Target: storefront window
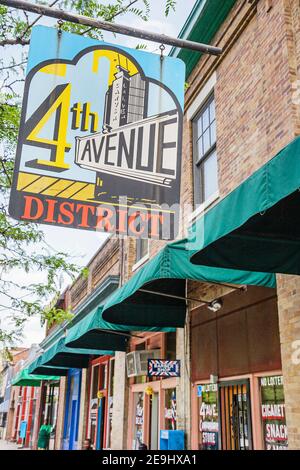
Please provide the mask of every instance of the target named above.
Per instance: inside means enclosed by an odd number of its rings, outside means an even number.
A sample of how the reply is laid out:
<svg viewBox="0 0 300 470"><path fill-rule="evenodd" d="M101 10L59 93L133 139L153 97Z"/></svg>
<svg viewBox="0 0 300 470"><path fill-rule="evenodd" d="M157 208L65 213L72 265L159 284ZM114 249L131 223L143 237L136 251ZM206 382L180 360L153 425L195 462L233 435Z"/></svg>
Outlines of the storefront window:
<svg viewBox="0 0 300 470"><path fill-rule="evenodd" d="M134 431L133 449L136 450L138 449L140 444L143 443L143 438L144 416L144 397L142 392L134 395L136 395L135 415L134 418L134 425L135 433Z"/></svg>
<svg viewBox="0 0 300 470"><path fill-rule="evenodd" d="M113 405L114 380L114 369L115 363L114 359L110 359L109 378L109 384L108 405L108 422L107 427L108 425L107 434L108 438L107 439L107 447L110 448L111 446L112 423Z"/></svg>
<svg viewBox="0 0 300 470"><path fill-rule="evenodd" d="M264 444L264 448L267 450L285 450L288 446L288 439L285 412L284 392L283 387L283 376L272 376L270 377L264 377L260 378L261 404L261 414L263 430Z"/></svg>
<svg viewBox="0 0 300 470"><path fill-rule="evenodd" d="M218 388L217 384L197 385L197 392L199 407L199 449L204 450L218 450L218 435L219 431L218 412Z"/></svg>
<svg viewBox="0 0 300 470"><path fill-rule="evenodd" d="M99 369L99 390L103 390L107 388L107 363L103 364L100 364Z"/></svg>
<svg viewBox="0 0 300 470"><path fill-rule="evenodd" d="M97 396L98 388L99 370L99 366L94 366L92 369L92 387L91 389L92 391L90 399L89 416L89 436L93 445L95 444L96 436L97 419L98 405L98 400Z"/></svg>
<svg viewBox="0 0 300 470"><path fill-rule="evenodd" d="M165 429L170 430L176 430L176 388L172 388L170 389L166 389L165 392Z"/></svg>
<svg viewBox="0 0 300 470"><path fill-rule="evenodd" d="M169 360L176 360L176 332L168 332L170 333L166 333L166 359Z"/></svg>
<svg viewBox="0 0 300 470"><path fill-rule="evenodd" d="M97 398L98 386L99 368L99 366L94 366L92 370L92 394L91 398Z"/></svg>

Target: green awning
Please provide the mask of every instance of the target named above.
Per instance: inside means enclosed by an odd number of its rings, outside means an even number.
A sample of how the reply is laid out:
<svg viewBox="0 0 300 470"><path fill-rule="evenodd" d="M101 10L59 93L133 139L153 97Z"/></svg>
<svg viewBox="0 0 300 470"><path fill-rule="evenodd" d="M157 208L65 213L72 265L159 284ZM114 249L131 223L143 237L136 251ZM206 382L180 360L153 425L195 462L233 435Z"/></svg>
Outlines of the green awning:
<svg viewBox="0 0 300 470"><path fill-rule="evenodd" d="M189 236L193 250L191 260L195 264L228 268L275 273L300 274L300 164L300 137L298 137L233 191L210 210L200 220L196 222Z"/></svg>
<svg viewBox="0 0 300 470"><path fill-rule="evenodd" d="M65 339L65 344L67 347L87 349L98 349L96 348L109 349L115 351L126 351L126 346L130 335L123 335L121 330L120 332L117 327L108 323L102 319L102 311L103 307L99 306L88 314L81 320L73 326L67 330L67 335ZM128 331L122 326L121 328L124 333Z"/></svg>
<svg viewBox="0 0 300 470"><path fill-rule="evenodd" d="M165 246L157 255L148 262L123 286L115 291L105 304L102 315L103 319L112 323L122 324L131 329L138 329L138 327L134 328L130 325L165 327L183 327L185 322L186 308L186 301L151 293L143 292L139 289L174 295L185 298L185 280L187 279L205 282L227 283L241 285L247 284L269 287L275 287L275 276L271 274L266 274L198 266L193 265L190 261L190 253L185 239Z"/></svg>
<svg viewBox="0 0 300 470"><path fill-rule="evenodd" d="M70 368L64 367L60 367L60 368L53 366L49 366L41 365L42 357L43 356L40 356L28 366L28 370L29 374L43 375L48 376L52 376L53 375L61 377L62 376L67 376L69 369Z"/></svg>
<svg viewBox="0 0 300 470"><path fill-rule="evenodd" d="M87 368L89 363L90 356L114 355L113 351L109 350L91 349L78 349L66 347L65 342L65 338L61 338L61 339L41 355L41 365L49 365L58 367L83 368Z"/></svg>
<svg viewBox="0 0 300 470"><path fill-rule="evenodd" d="M168 327L164 328L160 326L140 325L140 323L132 324L128 327L127 323L119 322L121 324L109 323L103 319L103 305L101 305L93 310L75 325L68 330L65 340L66 346L74 348L80 348L84 349L88 348L108 348L114 351L126 351L127 344L130 337L129 332L132 331L147 331L152 332L161 331L165 332L174 331L174 328Z"/></svg>
<svg viewBox="0 0 300 470"><path fill-rule="evenodd" d="M41 385L41 381L45 380L49 381L50 380L60 380L60 377L53 375L52 376L46 375L40 375L30 374L27 368L21 370L12 381L12 386L27 386L38 387Z"/></svg>

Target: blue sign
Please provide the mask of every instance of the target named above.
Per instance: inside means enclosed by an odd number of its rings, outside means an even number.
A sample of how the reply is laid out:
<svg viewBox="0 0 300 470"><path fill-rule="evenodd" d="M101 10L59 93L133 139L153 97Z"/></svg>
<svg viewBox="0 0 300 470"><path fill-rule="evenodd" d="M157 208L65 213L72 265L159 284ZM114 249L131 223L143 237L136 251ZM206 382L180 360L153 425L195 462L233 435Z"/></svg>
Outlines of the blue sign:
<svg viewBox="0 0 300 470"><path fill-rule="evenodd" d="M27 422L28 421L22 421L20 424L20 437L21 439L25 439L26 438Z"/></svg>
<svg viewBox="0 0 300 470"><path fill-rule="evenodd" d="M197 397L201 397L202 395L202 385L198 385L197 388Z"/></svg>
<svg viewBox="0 0 300 470"><path fill-rule="evenodd" d="M180 361L178 360L169 361L171 360L152 359L148 359L148 376L153 377L153 376L158 377L180 377Z"/></svg>

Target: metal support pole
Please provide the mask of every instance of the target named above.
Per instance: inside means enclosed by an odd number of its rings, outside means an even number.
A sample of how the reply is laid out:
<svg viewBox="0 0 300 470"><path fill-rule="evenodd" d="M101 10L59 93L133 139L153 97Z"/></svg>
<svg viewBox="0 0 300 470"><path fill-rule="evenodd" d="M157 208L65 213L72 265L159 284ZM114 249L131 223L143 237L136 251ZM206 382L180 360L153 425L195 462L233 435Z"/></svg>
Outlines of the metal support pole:
<svg viewBox="0 0 300 470"><path fill-rule="evenodd" d="M171 37L163 34L151 33L144 30L124 25L116 24L109 22L67 12L66 11L52 8L46 5L30 3L24 0L0 0L0 4L10 7L27 11L34 13L59 19L82 25L125 35L136 37L144 40L148 40L181 48L185 48L207 54L215 55L219 55L222 53L222 49L220 48L192 41Z"/></svg>
<svg viewBox="0 0 300 470"><path fill-rule="evenodd" d="M141 339L144 337L130 333L127 333L122 331L118 331L105 329L97 328L97 332L98 331L108 334L119 336L124 336L128 338L137 338ZM130 331L130 326L128 328Z"/></svg>
<svg viewBox="0 0 300 470"><path fill-rule="evenodd" d="M211 301L205 301L205 300L188 297L184 297L171 294L164 293L145 289L139 289L140 292L142 292L160 296L176 299L180 300L198 302L196 303L211 305Z"/></svg>

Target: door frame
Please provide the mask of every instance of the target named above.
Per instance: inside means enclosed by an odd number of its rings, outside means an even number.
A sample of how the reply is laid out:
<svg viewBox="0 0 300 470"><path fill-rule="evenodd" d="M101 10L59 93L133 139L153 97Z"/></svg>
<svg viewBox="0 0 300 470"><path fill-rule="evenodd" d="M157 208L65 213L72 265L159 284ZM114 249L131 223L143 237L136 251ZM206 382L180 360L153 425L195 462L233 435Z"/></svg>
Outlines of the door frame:
<svg viewBox="0 0 300 470"><path fill-rule="evenodd" d="M224 412L221 408L220 389L232 386L246 385L247 401L247 412L248 430L249 450L253 450L253 442L252 425L251 402L251 394L250 379L248 378L240 379L235 380L226 380L218 382L218 405L219 423L220 427L219 436L219 450L222 450L222 417Z"/></svg>
<svg viewBox="0 0 300 470"><path fill-rule="evenodd" d="M101 392L103 394L104 402L104 406L102 410L104 417L102 433L102 439L101 448L105 448L107 443L107 428L108 396L109 379L110 363L111 356L107 355L103 356L90 360L89 367L89 375L88 398L88 411L87 415L86 436L87 439L90 438L90 416L91 400L92 400L91 396L93 388L93 369L98 366L103 365L107 366L106 370L106 374L105 381L106 387L102 389L99 389L100 373L98 376L98 388L97 392ZM97 408L96 429L95 440L95 444L93 441L92 445L97 445L98 440L97 437L99 424L98 419L99 405Z"/></svg>
<svg viewBox="0 0 300 470"><path fill-rule="evenodd" d="M160 393L158 390L157 392L153 391L153 394L149 398L148 402L149 410L149 422L148 424L149 428L148 432L149 440L149 450L158 450L159 448L159 442L160 420ZM155 412L156 424L156 430L152 429L153 424L152 415L154 414L153 403L153 397L155 396L156 403L155 404L156 408ZM156 438L157 442L156 443L156 449L152 449L151 447L152 441L152 436L155 431L157 435Z"/></svg>
<svg viewBox="0 0 300 470"><path fill-rule="evenodd" d="M271 370L263 370L258 372L238 375L239 376L232 376L225 378L219 378L218 384L231 381L250 379L251 405L252 431L252 439L253 449L258 450L264 450L263 439L263 433L261 419L261 411L260 407L261 405L259 383L259 379L262 377L274 376L283 374L281 369L275 369ZM210 381L207 377L202 379L197 379L191 386L191 446L192 450L198 450L199 428L199 405L197 393L197 385L206 385L210 383Z"/></svg>
<svg viewBox="0 0 300 470"><path fill-rule="evenodd" d="M135 393L143 393L144 399L143 408L144 412L143 433L143 439L145 444L149 447L150 442L149 425L149 397L145 392L146 388L150 386L153 390L153 392L158 393L158 430L159 434L158 439L158 447L160 447L160 430L165 428L164 408L165 406L165 390L172 388L176 388L178 379L175 377L170 378L166 378L154 381L149 381L139 384L131 384L129 392L129 401L128 414L129 418L128 423L127 448L131 450L135 436L135 411L136 413L135 404L136 406L135 397Z"/></svg>
<svg viewBox="0 0 300 470"><path fill-rule="evenodd" d="M78 440L78 431L79 425L80 407L81 389L82 369L70 369L68 373L67 387L65 411L64 417L63 438L64 442L67 437L68 422L69 416L69 411L71 412L70 429L68 445L68 450L73 450L73 446ZM74 377L74 381L78 379L78 393L76 399L72 400L72 397L70 393L70 385L72 377ZM70 409L70 401L77 401L76 402L75 411L75 415L73 418L73 403Z"/></svg>

